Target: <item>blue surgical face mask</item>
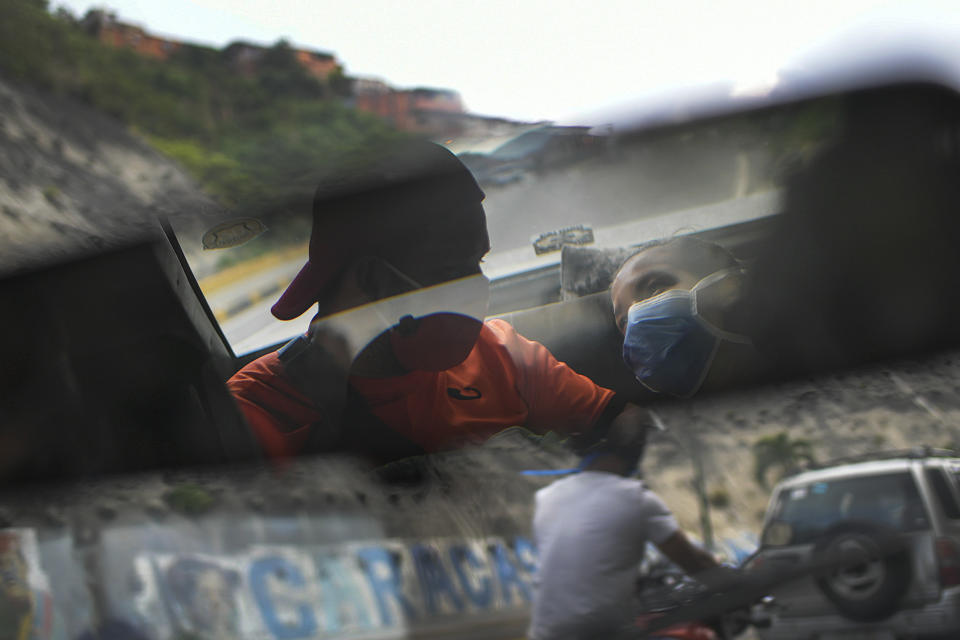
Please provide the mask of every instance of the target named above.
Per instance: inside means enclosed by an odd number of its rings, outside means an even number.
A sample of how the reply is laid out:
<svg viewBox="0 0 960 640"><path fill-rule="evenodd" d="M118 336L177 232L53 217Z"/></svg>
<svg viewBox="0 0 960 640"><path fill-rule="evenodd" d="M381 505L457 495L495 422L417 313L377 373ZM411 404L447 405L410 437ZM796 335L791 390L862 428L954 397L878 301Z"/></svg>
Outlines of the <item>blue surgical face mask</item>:
<svg viewBox="0 0 960 640"><path fill-rule="evenodd" d="M704 278L690 290L674 289L634 304L629 309L623 347L623 359L642 384L653 391L681 397L690 397L700 388L709 370L721 340L749 343L749 339L723 330L711 324L697 313L697 292L732 274L732 270L725 270Z"/></svg>

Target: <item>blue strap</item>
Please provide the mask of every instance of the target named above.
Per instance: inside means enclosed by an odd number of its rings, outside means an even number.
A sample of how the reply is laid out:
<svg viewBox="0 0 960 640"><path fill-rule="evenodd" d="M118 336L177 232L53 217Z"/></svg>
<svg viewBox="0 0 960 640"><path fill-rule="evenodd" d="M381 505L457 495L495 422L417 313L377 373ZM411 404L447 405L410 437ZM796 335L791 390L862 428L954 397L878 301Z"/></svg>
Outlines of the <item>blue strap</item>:
<svg viewBox="0 0 960 640"><path fill-rule="evenodd" d="M523 470L520 474L530 476L551 476L568 475L581 472L603 453L592 453L584 456L577 467L564 469Z"/></svg>
<svg viewBox="0 0 960 640"><path fill-rule="evenodd" d="M572 474L580 472L581 468L569 468L565 469L551 469L525 470L521 471L521 475L534 476L555 476Z"/></svg>

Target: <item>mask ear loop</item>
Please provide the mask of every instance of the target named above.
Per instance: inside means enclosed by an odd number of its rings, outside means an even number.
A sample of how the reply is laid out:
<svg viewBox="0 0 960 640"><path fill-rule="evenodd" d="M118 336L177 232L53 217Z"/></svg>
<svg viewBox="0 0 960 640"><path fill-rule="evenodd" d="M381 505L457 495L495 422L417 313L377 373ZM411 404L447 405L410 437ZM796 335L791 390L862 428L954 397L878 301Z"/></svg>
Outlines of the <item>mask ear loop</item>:
<svg viewBox="0 0 960 640"><path fill-rule="evenodd" d="M744 270L736 266L716 272L700 280L690 291L691 296L692 314L701 325L717 338L740 344L752 345L752 339L744 335L728 331L716 326L704 318L698 311L698 291L706 288L734 274L745 274Z"/></svg>
<svg viewBox="0 0 960 640"><path fill-rule="evenodd" d="M551 476L570 475L582 472L593 462L599 457L604 454L600 452L595 452L584 455L577 467L561 469L544 469L522 470L520 475L535 476Z"/></svg>
<svg viewBox="0 0 960 640"><path fill-rule="evenodd" d="M473 275L446 282L440 283L431 287L426 287L397 268L385 258L376 258L390 270L393 274L411 287L410 291L391 297L397 297L418 291L446 285L459 280L464 280L471 278L481 277L487 286L489 286L489 280L482 274ZM489 305L488 301L484 303L484 314L476 319L482 322ZM386 322L386 317L378 311L378 315ZM462 313L458 315L464 315L472 318L473 314L464 314ZM408 317L413 318L410 314L404 318Z"/></svg>
<svg viewBox="0 0 960 640"><path fill-rule="evenodd" d="M396 297L406 295L426 288L417 281L407 275L396 267L389 261L381 257L377 257L381 264L385 266L393 275L411 287L409 291L390 297ZM400 327L401 332L406 333L411 333L411 329L404 330L402 326L408 321L412 328L412 332L416 332L416 324L412 315L408 314L400 318L398 323L392 327L393 331ZM390 320L387 317L380 309L376 309L376 313L384 324L390 324Z"/></svg>
<svg viewBox="0 0 960 640"><path fill-rule="evenodd" d="M407 284L412 287L410 291L413 291L424 288L423 285L407 275L393 265L387 260L380 257L375 258L385 266L396 276Z"/></svg>

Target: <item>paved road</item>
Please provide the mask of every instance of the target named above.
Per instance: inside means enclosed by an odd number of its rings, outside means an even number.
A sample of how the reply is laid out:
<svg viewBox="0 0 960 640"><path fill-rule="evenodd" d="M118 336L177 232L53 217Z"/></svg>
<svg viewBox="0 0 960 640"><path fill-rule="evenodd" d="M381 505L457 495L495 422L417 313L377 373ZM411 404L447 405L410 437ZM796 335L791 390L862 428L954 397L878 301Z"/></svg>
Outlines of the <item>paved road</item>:
<svg viewBox="0 0 960 640"><path fill-rule="evenodd" d="M529 245L531 237L559 228L584 223L599 227L612 226L674 211L694 208L739 197L762 186L760 178L769 162L763 149L741 150L731 143L687 146L647 144L621 150L616 158L604 157L594 158L562 170L542 175L528 174L522 181L503 187L487 187L485 205L493 251L505 251Z"/></svg>
<svg viewBox="0 0 960 640"><path fill-rule="evenodd" d="M221 322L221 326L228 341L237 355L242 355L266 346L282 342L306 331L312 316L308 313L290 322L281 322L271 315L270 308L275 301L275 297L261 299L237 314Z"/></svg>
<svg viewBox="0 0 960 640"><path fill-rule="evenodd" d="M221 288L207 296L208 302L213 310L222 318L235 315L239 311L249 306L251 302L265 297L274 298L292 279L303 265L305 260L305 256L298 256L253 275L243 280L235 282Z"/></svg>

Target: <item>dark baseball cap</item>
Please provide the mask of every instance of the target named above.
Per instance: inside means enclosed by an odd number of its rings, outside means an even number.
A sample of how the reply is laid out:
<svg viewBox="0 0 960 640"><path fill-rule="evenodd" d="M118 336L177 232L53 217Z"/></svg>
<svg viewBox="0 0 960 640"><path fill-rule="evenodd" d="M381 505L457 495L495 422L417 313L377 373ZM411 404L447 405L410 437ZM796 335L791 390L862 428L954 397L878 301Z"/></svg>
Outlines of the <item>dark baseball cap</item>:
<svg viewBox="0 0 960 640"><path fill-rule="evenodd" d="M312 208L313 219L308 260L272 308L273 315L282 320L290 320L303 314L340 275L353 258L360 256L377 256L386 259L416 251L423 243L420 232L425 226L431 227L430 237L453 237L486 232L483 208L476 205L483 200L484 194L469 171L453 153L441 146L424 140L405 140L374 149L365 149L343 159L334 171L320 180L313 197Z"/></svg>

